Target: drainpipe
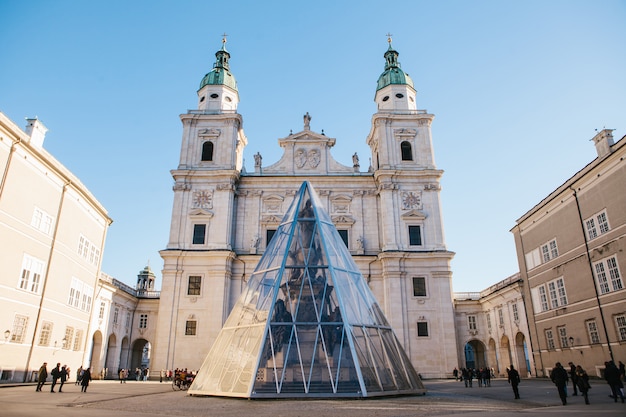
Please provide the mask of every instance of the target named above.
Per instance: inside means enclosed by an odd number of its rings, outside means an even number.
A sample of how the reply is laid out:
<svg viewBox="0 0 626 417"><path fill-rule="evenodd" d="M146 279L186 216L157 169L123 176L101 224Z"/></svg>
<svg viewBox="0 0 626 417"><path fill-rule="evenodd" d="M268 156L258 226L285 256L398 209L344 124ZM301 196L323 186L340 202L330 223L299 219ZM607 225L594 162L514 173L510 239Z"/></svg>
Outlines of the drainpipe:
<svg viewBox="0 0 626 417"><path fill-rule="evenodd" d="M595 292L597 302L603 328L607 342L608 347L611 361L615 361L614 360L613 352L611 346L605 319L601 302L594 276L593 264L592 264L587 236L586 232L585 234L584 222L581 211L580 203L576 191L572 186L568 187L573 191L573 194L575 199L579 217L581 228L586 250L586 254L589 267L591 275L590 274L591 278Z"/></svg>
<svg viewBox="0 0 626 417"><path fill-rule="evenodd" d="M21 138L18 138L18 140L12 144L10 150L5 167L2 177L0 181L0 197L1 199L3 193L6 181L9 171L13 155L17 146L21 143Z"/></svg>

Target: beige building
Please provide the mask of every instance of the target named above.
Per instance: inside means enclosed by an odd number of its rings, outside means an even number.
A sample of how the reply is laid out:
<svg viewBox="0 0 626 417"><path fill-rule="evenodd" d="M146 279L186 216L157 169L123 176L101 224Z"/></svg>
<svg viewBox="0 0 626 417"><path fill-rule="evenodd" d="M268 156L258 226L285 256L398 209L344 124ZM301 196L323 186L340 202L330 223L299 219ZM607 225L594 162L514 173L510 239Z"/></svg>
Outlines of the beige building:
<svg viewBox="0 0 626 417"><path fill-rule="evenodd" d="M591 374L600 375L606 360L626 361L626 292L624 288L623 269L626 262L626 138L614 144L611 130L604 129L593 138L598 156L521 217L511 231L514 235L521 278L525 282L524 289L525 306L531 331L532 356L539 376L547 375L557 361L566 364L570 361L581 365Z"/></svg>
<svg viewBox="0 0 626 417"><path fill-rule="evenodd" d="M0 318L0 328L4 333L0 365L2 381L29 381L45 360L51 370L55 362L68 365L73 370L86 363L85 353L90 341L90 321L107 230L112 221L104 208L78 179L43 148L46 129L38 119L27 119L26 130L22 130L0 112L0 168L2 175L0 182L0 299L3 313Z"/></svg>
<svg viewBox="0 0 626 417"><path fill-rule="evenodd" d="M442 377L451 372L458 360L454 321L450 262L453 256L445 244L439 194L442 171L436 168L430 126L435 116L417 108L416 93L411 78L399 68L398 53L389 45L375 94L376 111L368 137L364 139L371 149L371 166L362 171L358 155L354 154L350 165L344 165L333 158L331 151L336 139L314 131L309 113L303 116L303 129L277 141L284 153L278 161L265 165L260 152L255 155L255 172L246 172L243 166L243 152L249 141L243 130L243 116L236 112L239 101L238 89L229 64L230 55L224 47L217 52L214 68L202 79L198 92L198 108L181 115L183 131L179 166L171 172L175 181L171 227L167 248L160 252L164 261L163 278L153 359L155 368L199 368L292 200L304 180L309 180L317 191L341 236L377 299L415 368L425 377ZM258 139L250 139L250 143L262 149Z"/></svg>
<svg viewBox="0 0 626 417"><path fill-rule="evenodd" d="M529 330L524 310L523 283L518 273L499 282L480 292L460 293L454 293L454 299L457 335L459 350L459 369L464 367L477 369L486 368L492 369L495 376L506 377L506 369L513 365L519 372L522 377L533 376L533 359L530 355Z"/></svg>

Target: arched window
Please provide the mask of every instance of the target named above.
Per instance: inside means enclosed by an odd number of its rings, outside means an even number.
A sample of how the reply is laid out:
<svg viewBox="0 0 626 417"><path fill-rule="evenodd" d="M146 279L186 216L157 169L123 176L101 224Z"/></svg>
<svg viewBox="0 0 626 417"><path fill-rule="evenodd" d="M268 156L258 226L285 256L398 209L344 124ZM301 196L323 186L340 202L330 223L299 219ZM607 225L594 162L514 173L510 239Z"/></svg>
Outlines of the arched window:
<svg viewBox="0 0 626 417"><path fill-rule="evenodd" d="M212 161L213 159L213 154L214 146L212 142L208 141L203 143L202 150L202 155L201 160L204 161Z"/></svg>
<svg viewBox="0 0 626 417"><path fill-rule="evenodd" d="M401 157L403 161L412 161L413 159L412 152L412 148L410 143L404 140L401 144Z"/></svg>

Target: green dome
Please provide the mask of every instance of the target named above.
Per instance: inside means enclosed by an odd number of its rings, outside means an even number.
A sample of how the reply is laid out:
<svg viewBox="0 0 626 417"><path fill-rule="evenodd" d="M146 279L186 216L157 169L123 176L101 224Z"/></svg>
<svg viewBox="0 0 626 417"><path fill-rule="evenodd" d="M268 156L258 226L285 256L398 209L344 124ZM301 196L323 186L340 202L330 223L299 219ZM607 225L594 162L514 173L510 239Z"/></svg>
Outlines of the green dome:
<svg viewBox="0 0 626 417"><path fill-rule="evenodd" d="M398 52L393 49L390 42L388 49L384 55L386 60L385 71L380 76L377 83L377 91L389 85L394 84L407 85L414 88L413 82L409 75L402 70L398 61Z"/></svg>
<svg viewBox="0 0 626 417"><path fill-rule="evenodd" d="M227 86L237 91L237 86L235 78L229 70L229 66L228 62L230 55L225 48L225 40L223 40L223 46L216 54L216 61L212 70L204 76L201 81L199 89L201 89L207 85L222 85Z"/></svg>

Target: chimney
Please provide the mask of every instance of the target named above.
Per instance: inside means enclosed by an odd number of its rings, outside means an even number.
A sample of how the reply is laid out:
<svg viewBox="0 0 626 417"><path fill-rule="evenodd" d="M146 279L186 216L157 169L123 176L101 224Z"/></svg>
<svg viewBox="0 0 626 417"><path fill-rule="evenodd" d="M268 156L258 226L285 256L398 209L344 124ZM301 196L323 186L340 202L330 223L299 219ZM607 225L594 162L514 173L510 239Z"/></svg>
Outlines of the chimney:
<svg viewBox="0 0 626 417"><path fill-rule="evenodd" d="M592 139L594 141L597 152L599 158L603 158L607 156L611 153L611 146L614 144L612 132L615 129L603 129L595 135Z"/></svg>
<svg viewBox="0 0 626 417"><path fill-rule="evenodd" d="M48 130L43 124L43 123L39 121L37 117L33 118L26 118L27 124L25 129L25 133L30 137L29 141L34 147L42 148L46 133Z"/></svg>

